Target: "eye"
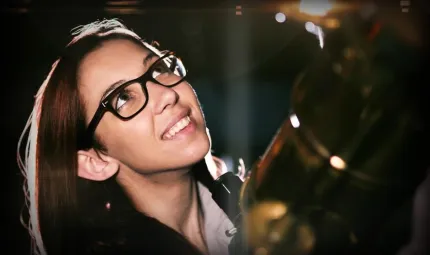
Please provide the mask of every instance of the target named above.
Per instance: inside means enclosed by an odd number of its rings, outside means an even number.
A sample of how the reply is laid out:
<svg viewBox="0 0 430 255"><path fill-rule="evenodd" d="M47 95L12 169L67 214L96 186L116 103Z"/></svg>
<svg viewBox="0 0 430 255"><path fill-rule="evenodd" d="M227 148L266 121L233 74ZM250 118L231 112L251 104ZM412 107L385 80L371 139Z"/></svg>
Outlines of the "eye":
<svg viewBox="0 0 430 255"><path fill-rule="evenodd" d="M126 89L124 89L115 96L112 101L114 103L112 104L113 108L117 111L119 111L132 99L133 99L132 93Z"/></svg>

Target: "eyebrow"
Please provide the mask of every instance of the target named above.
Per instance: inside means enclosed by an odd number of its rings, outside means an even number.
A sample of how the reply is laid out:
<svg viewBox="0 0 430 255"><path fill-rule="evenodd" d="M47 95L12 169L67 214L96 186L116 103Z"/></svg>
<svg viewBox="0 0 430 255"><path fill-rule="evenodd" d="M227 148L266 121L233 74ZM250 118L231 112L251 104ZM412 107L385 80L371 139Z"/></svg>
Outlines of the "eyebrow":
<svg viewBox="0 0 430 255"><path fill-rule="evenodd" d="M105 99L107 95L108 95L114 90L122 84L126 82L126 80L122 79L120 80L119 80L110 85L103 93L101 100ZM151 64L151 60L155 57L159 57L157 54L152 51L150 51L143 60L143 65L146 70L149 68L148 65Z"/></svg>

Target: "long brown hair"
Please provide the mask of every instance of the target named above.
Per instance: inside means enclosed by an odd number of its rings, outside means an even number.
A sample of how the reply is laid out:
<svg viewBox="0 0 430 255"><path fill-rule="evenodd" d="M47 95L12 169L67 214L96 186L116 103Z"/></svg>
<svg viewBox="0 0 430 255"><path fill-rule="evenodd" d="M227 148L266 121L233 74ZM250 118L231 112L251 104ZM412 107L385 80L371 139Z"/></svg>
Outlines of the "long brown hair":
<svg viewBox="0 0 430 255"><path fill-rule="evenodd" d="M75 236L80 234L81 216L85 214L85 206L91 203L91 198L98 197L98 194L82 194L86 192L94 192L102 184L83 180L77 176L77 151L83 148L86 128L84 111L85 105L80 98L77 81L78 69L80 62L87 54L96 49L105 41L118 38L130 40L150 49L155 50L152 46L146 43L116 20L104 20L82 26L75 30L73 39L67 46L64 52L56 63L36 96L36 103L19 142L18 153L25 133L29 130L25 159L18 155L18 160L22 171L26 178L25 196L30 216L29 222L27 226L35 243L34 252L38 254L58 254L73 253L70 249L80 244L72 242L68 245L71 240L76 240ZM116 183L109 180L104 183Z"/></svg>

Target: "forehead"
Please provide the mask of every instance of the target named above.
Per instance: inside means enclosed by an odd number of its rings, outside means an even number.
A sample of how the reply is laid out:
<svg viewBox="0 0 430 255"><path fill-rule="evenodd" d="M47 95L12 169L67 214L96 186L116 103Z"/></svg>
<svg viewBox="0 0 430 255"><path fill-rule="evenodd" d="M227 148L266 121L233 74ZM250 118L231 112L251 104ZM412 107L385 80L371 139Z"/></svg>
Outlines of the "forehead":
<svg viewBox="0 0 430 255"><path fill-rule="evenodd" d="M86 94L95 94L101 95L105 89L114 83L120 80L126 80L136 78L144 72L144 65L143 61L151 52L143 46L131 41L123 39L114 39L102 43L101 46L96 49L85 56L81 62L78 69L78 81L79 89Z"/></svg>

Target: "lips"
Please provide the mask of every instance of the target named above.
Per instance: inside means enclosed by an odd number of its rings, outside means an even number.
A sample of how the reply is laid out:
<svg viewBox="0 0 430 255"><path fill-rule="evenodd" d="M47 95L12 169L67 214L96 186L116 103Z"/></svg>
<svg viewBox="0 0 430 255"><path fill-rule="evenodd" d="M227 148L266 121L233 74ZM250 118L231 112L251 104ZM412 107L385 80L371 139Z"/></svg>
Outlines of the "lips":
<svg viewBox="0 0 430 255"><path fill-rule="evenodd" d="M171 136L169 133L169 132L177 123L185 118L190 115L190 109L184 109L182 110L172 118L170 120L168 124L162 133L161 138L162 139L166 139L166 136Z"/></svg>

